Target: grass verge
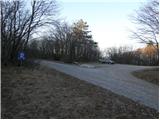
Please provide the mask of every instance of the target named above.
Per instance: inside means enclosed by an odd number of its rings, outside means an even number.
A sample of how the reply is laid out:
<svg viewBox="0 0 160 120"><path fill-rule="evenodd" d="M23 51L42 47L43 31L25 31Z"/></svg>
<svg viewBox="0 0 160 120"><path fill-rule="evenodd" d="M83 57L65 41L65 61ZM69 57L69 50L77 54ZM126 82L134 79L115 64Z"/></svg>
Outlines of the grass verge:
<svg viewBox="0 0 160 120"><path fill-rule="evenodd" d="M1 101L2 109L1 107L2 112L1 114L2 118L12 118L16 119L38 118L44 119L51 118L84 118L82 119L89 118L123 118L158 118L159 113L155 110L139 104L129 99L122 96L117 95L108 90L106 90L78 79L59 72L57 71L42 67L37 68L33 69L24 67L6 67L2 69L2 74L1 85L2 97Z"/></svg>
<svg viewBox="0 0 160 120"><path fill-rule="evenodd" d="M151 69L146 69L138 71L134 71L132 74L136 77L147 81L152 83L155 84L159 85L159 68L153 68Z"/></svg>

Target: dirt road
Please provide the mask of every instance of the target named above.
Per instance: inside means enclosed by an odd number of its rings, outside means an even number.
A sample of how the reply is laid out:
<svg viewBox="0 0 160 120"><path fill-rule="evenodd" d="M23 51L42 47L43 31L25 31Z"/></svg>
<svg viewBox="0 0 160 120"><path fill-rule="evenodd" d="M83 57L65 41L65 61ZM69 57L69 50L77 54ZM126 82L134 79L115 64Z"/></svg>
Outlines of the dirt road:
<svg viewBox="0 0 160 120"><path fill-rule="evenodd" d="M133 71L142 69L146 68L150 68L148 67L143 66L123 65L117 64L113 65L101 64L94 64L95 67L88 68L76 65L71 65L67 64L59 63L48 61L41 60L40 63L42 65L46 66L50 68L53 68L57 70L73 76L86 81L93 84L100 86L113 92L117 94L122 95L131 99L147 106L153 108L157 110L159 109L159 88L158 86L153 84L136 78L130 74Z"/></svg>

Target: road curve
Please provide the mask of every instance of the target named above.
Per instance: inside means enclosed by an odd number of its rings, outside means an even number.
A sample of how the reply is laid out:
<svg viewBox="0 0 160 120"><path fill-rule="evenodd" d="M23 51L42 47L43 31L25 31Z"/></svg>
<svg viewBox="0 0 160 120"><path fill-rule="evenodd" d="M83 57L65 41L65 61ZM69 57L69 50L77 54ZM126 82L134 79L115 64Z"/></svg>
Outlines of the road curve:
<svg viewBox="0 0 160 120"><path fill-rule="evenodd" d="M122 95L135 101L141 104L143 104L151 108L153 108L157 110L159 109L159 88L158 86L140 79L136 78L130 74L132 71L139 70L146 68L150 68L148 67L143 66L125 65L116 64L114 65L109 65L103 64L99 65L97 64L95 68L88 68L82 67L75 65L66 64L54 62L52 61L40 60L40 64L47 67L56 69L57 70L63 72L67 74L78 78L82 80L84 80L95 85L99 86L112 91L113 92L117 94Z"/></svg>

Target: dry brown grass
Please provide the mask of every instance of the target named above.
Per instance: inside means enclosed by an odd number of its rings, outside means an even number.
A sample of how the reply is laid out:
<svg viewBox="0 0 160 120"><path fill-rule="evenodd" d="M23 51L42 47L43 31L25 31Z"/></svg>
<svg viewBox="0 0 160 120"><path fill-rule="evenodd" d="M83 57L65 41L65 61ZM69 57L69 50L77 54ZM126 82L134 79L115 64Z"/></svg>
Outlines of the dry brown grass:
<svg viewBox="0 0 160 120"><path fill-rule="evenodd" d="M6 68L2 68L2 112L2 118L42 118L40 119L47 118L158 118L159 113L155 110L139 104L133 101L122 96L117 95L108 90L106 90L75 78L59 72L49 69L45 68L33 69L25 68L10 67Z"/></svg>
<svg viewBox="0 0 160 120"><path fill-rule="evenodd" d="M159 84L159 68L154 68L150 69L145 69L140 71L136 71L132 73L132 74L138 78L145 80L154 84L160 85Z"/></svg>

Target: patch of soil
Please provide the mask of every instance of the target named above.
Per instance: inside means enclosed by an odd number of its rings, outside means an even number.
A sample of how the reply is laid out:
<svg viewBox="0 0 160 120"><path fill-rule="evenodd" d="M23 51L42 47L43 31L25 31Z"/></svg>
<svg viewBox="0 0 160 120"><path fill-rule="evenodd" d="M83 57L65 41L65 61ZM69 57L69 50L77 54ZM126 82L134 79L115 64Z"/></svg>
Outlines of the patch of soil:
<svg viewBox="0 0 160 120"><path fill-rule="evenodd" d="M3 119L10 118L18 119L37 118L41 119L46 118L44 119L51 118L84 118L82 119L91 118L135 118L158 118L159 112L143 105L141 105L123 96L120 96L109 91L73 77L67 75L57 71L42 67L34 69L17 67L6 67L2 69L2 78L1 83L2 99L1 101L2 105L1 110L2 111L1 115Z"/></svg>

